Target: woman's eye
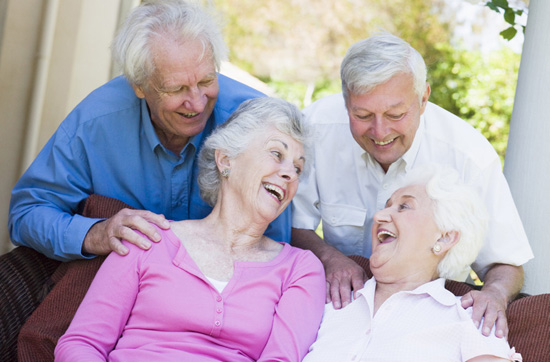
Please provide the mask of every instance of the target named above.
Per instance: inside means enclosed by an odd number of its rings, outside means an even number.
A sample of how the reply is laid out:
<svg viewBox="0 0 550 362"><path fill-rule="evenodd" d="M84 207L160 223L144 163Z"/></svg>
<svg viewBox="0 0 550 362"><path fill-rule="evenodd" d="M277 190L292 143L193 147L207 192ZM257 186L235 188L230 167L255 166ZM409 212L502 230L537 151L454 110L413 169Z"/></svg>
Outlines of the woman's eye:
<svg viewBox="0 0 550 362"><path fill-rule="evenodd" d="M271 151L271 152L277 159L281 159L281 155L282 156L280 152L278 151Z"/></svg>
<svg viewBox="0 0 550 362"><path fill-rule="evenodd" d="M302 169L300 167L296 166L295 169L296 172L298 176L302 173Z"/></svg>
<svg viewBox="0 0 550 362"><path fill-rule="evenodd" d="M409 209L409 205L405 203L401 204L398 205L398 210L401 211L405 209Z"/></svg>

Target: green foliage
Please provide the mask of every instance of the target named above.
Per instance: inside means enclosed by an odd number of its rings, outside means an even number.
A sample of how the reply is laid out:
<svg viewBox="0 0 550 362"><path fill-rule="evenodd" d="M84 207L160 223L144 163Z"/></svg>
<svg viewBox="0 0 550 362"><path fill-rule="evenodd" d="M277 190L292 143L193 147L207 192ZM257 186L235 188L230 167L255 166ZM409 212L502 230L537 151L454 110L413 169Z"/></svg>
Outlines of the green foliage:
<svg viewBox="0 0 550 362"><path fill-rule="evenodd" d="M261 2L257 0L202 0L215 4L226 20L225 34L232 62L261 79L274 89L277 95L292 102L301 108L326 95L340 92L339 66L345 52L351 44L381 30L386 30L405 39L422 54L427 64L432 93L430 100L469 122L487 137L503 159L505 153L520 56L506 49L487 54L451 47L454 14L449 14L448 2L443 0L276 0ZM510 27L501 33L503 37L512 39L519 27L516 23L523 12L512 8L507 0L494 0L486 2L487 6L503 15Z"/></svg>
<svg viewBox="0 0 550 362"><path fill-rule="evenodd" d="M520 9L515 9L510 6L508 0L490 0L485 5L494 11L500 13L502 9L504 19L510 26L506 29L500 32L500 34L504 39L509 40L513 39L517 33L517 27L521 27L523 32L525 32L525 26L516 23L516 16L521 16L524 11Z"/></svg>
<svg viewBox="0 0 550 362"><path fill-rule="evenodd" d="M520 59L520 55L506 48L486 54L478 51L469 51L452 48L448 45L439 44L439 49L447 55L429 68L429 79L432 86L432 93L430 100L469 122L489 140L500 156L503 161L508 140L509 124L512 111Z"/></svg>

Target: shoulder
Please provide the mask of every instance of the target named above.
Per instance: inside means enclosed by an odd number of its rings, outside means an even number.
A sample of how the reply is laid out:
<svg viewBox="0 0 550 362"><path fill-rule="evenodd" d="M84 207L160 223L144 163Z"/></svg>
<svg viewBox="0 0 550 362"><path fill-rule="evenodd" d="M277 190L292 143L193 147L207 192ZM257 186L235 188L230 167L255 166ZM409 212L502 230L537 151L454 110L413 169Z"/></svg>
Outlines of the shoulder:
<svg viewBox="0 0 550 362"><path fill-rule="evenodd" d="M321 98L305 108L304 108L303 112L308 122L315 125L324 124L343 124L348 125L348 116L344 100L342 93L338 93Z"/></svg>
<svg viewBox="0 0 550 362"><path fill-rule="evenodd" d="M130 118L138 123L141 105L140 100L135 94L132 87L124 77L119 76L106 83L93 91L76 106L59 126L69 135L74 135L80 129L87 126L100 127L103 125L111 127L118 123L125 123Z"/></svg>
<svg viewBox="0 0 550 362"><path fill-rule="evenodd" d="M424 127L425 135L429 147L438 149L440 157L463 157L469 162L476 164L480 168L484 168L493 163L499 156L487 139L476 129L466 121L446 110L432 103L428 103L423 116L425 121Z"/></svg>
<svg viewBox="0 0 550 362"><path fill-rule="evenodd" d="M217 119L216 123L223 123L243 101L254 98L265 96L263 93L240 82L221 74L218 74L219 93L214 110Z"/></svg>
<svg viewBox="0 0 550 362"><path fill-rule="evenodd" d="M315 272L322 272L324 275L324 268L321 262L310 250L306 250L296 247L292 246L289 244L285 244L284 248L288 248L288 253L286 256L285 260L287 263L291 263L298 269L304 269L309 270ZM285 251L283 248L283 252Z"/></svg>
<svg viewBox="0 0 550 362"><path fill-rule="evenodd" d="M157 231L161 237L160 242L151 242L151 247L148 249L142 249L135 245L123 239L123 244L127 246L130 252L122 258L125 258L130 255L141 259L165 257L175 255L181 244L173 232L169 229L165 230L152 223L150 223ZM145 238L148 238L144 234L136 230L136 233Z"/></svg>

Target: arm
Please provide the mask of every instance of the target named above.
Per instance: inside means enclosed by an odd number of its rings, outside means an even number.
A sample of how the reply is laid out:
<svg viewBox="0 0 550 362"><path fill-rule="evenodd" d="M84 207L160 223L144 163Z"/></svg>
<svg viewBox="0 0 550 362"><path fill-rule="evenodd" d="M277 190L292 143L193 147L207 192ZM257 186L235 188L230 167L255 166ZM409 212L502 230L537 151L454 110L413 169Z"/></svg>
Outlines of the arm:
<svg viewBox="0 0 550 362"><path fill-rule="evenodd" d="M93 361L106 361L110 352L116 344L128 319L138 293L139 283L138 265L141 254L135 249L125 258L113 253L105 260L94 279L67 332L60 338L55 350L55 361L76 361L80 360Z"/></svg>
<svg viewBox="0 0 550 362"><path fill-rule="evenodd" d="M324 307L325 283L323 268L318 259L310 253L303 253L303 257L299 258L295 264L295 269L290 278L276 306L272 329L265 347L257 361L301 361L307 352L309 347L314 341L322 318Z"/></svg>
<svg viewBox="0 0 550 362"><path fill-rule="evenodd" d="M356 263L336 249L326 243L312 230L300 229L292 228L292 236L291 234L292 245L303 249L310 250L320 259L325 269L327 289L326 290L326 303L332 301L335 309L339 309L351 302L351 293L361 289L368 278L364 270Z"/></svg>
<svg viewBox="0 0 550 362"><path fill-rule="evenodd" d="M471 292L464 296L462 300L463 307L473 306L473 319L476 325L481 324L481 318L484 317L482 329L483 336L488 334L496 320L495 336L507 338L508 329L505 311L508 305L520 290L523 284L523 264L533 257L525 232L506 180L502 172L500 161L495 155L493 160L471 184L479 184L479 191L485 201L489 215L489 226L483 246L472 267L480 278L485 282L481 292Z"/></svg>
<svg viewBox="0 0 550 362"><path fill-rule="evenodd" d="M506 310L508 305L519 292L523 284L524 275L522 267L502 264L495 264L490 268L485 277L484 285L481 291L471 291L462 297L462 305L465 309L473 305L473 311L472 318L476 326L479 326L482 316L484 319L482 331L483 335L488 336L494 324L496 323L496 336L507 338L509 332L506 317Z"/></svg>
<svg viewBox="0 0 550 362"><path fill-rule="evenodd" d="M65 261L92 256L88 254L107 254L111 249L124 252L119 240L125 238L134 243L145 245L149 242L134 233L129 229L139 230L155 241L154 232L146 219L166 229L164 217L150 213L135 211L125 213L107 223L96 224L102 219L86 218L76 214L79 203L93 193L95 188L94 179L103 175L92 175L86 154L86 149L94 146L86 146L84 140L74 140L68 136L62 124L40 153L36 159L14 187L10 204L9 223L10 238L15 245L24 245L32 248L53 259ZM113 241L112 236L117 237L118 241Z"/></svg>

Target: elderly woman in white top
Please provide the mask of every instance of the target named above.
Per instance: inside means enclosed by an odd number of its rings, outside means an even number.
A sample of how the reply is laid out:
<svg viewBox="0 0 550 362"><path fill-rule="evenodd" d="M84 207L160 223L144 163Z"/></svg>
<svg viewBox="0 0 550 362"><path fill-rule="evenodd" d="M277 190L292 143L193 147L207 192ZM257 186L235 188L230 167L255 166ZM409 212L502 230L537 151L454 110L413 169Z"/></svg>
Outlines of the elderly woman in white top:
<svg viewBox="0 0 550 362"><path fill-rule="evenodd" d="M370 259L370 267L374 277L367 281L353 302L345 308L335 311L331 303L327 304L319 333L303 362L332 361L503 361L521 361L521 356L510 348L505 339L496 337L493 331L489 337L483 336L471 320L471 308L463 309L459 298L444 288L445 278L450 278L461 273L472 263L481 247L487 223L487 216L482 202L468 186L461 184L457 173L453 169L431 166L416 171L407 178L387 202L386 208L375 213L372 231L372 255Z"/></svg>

